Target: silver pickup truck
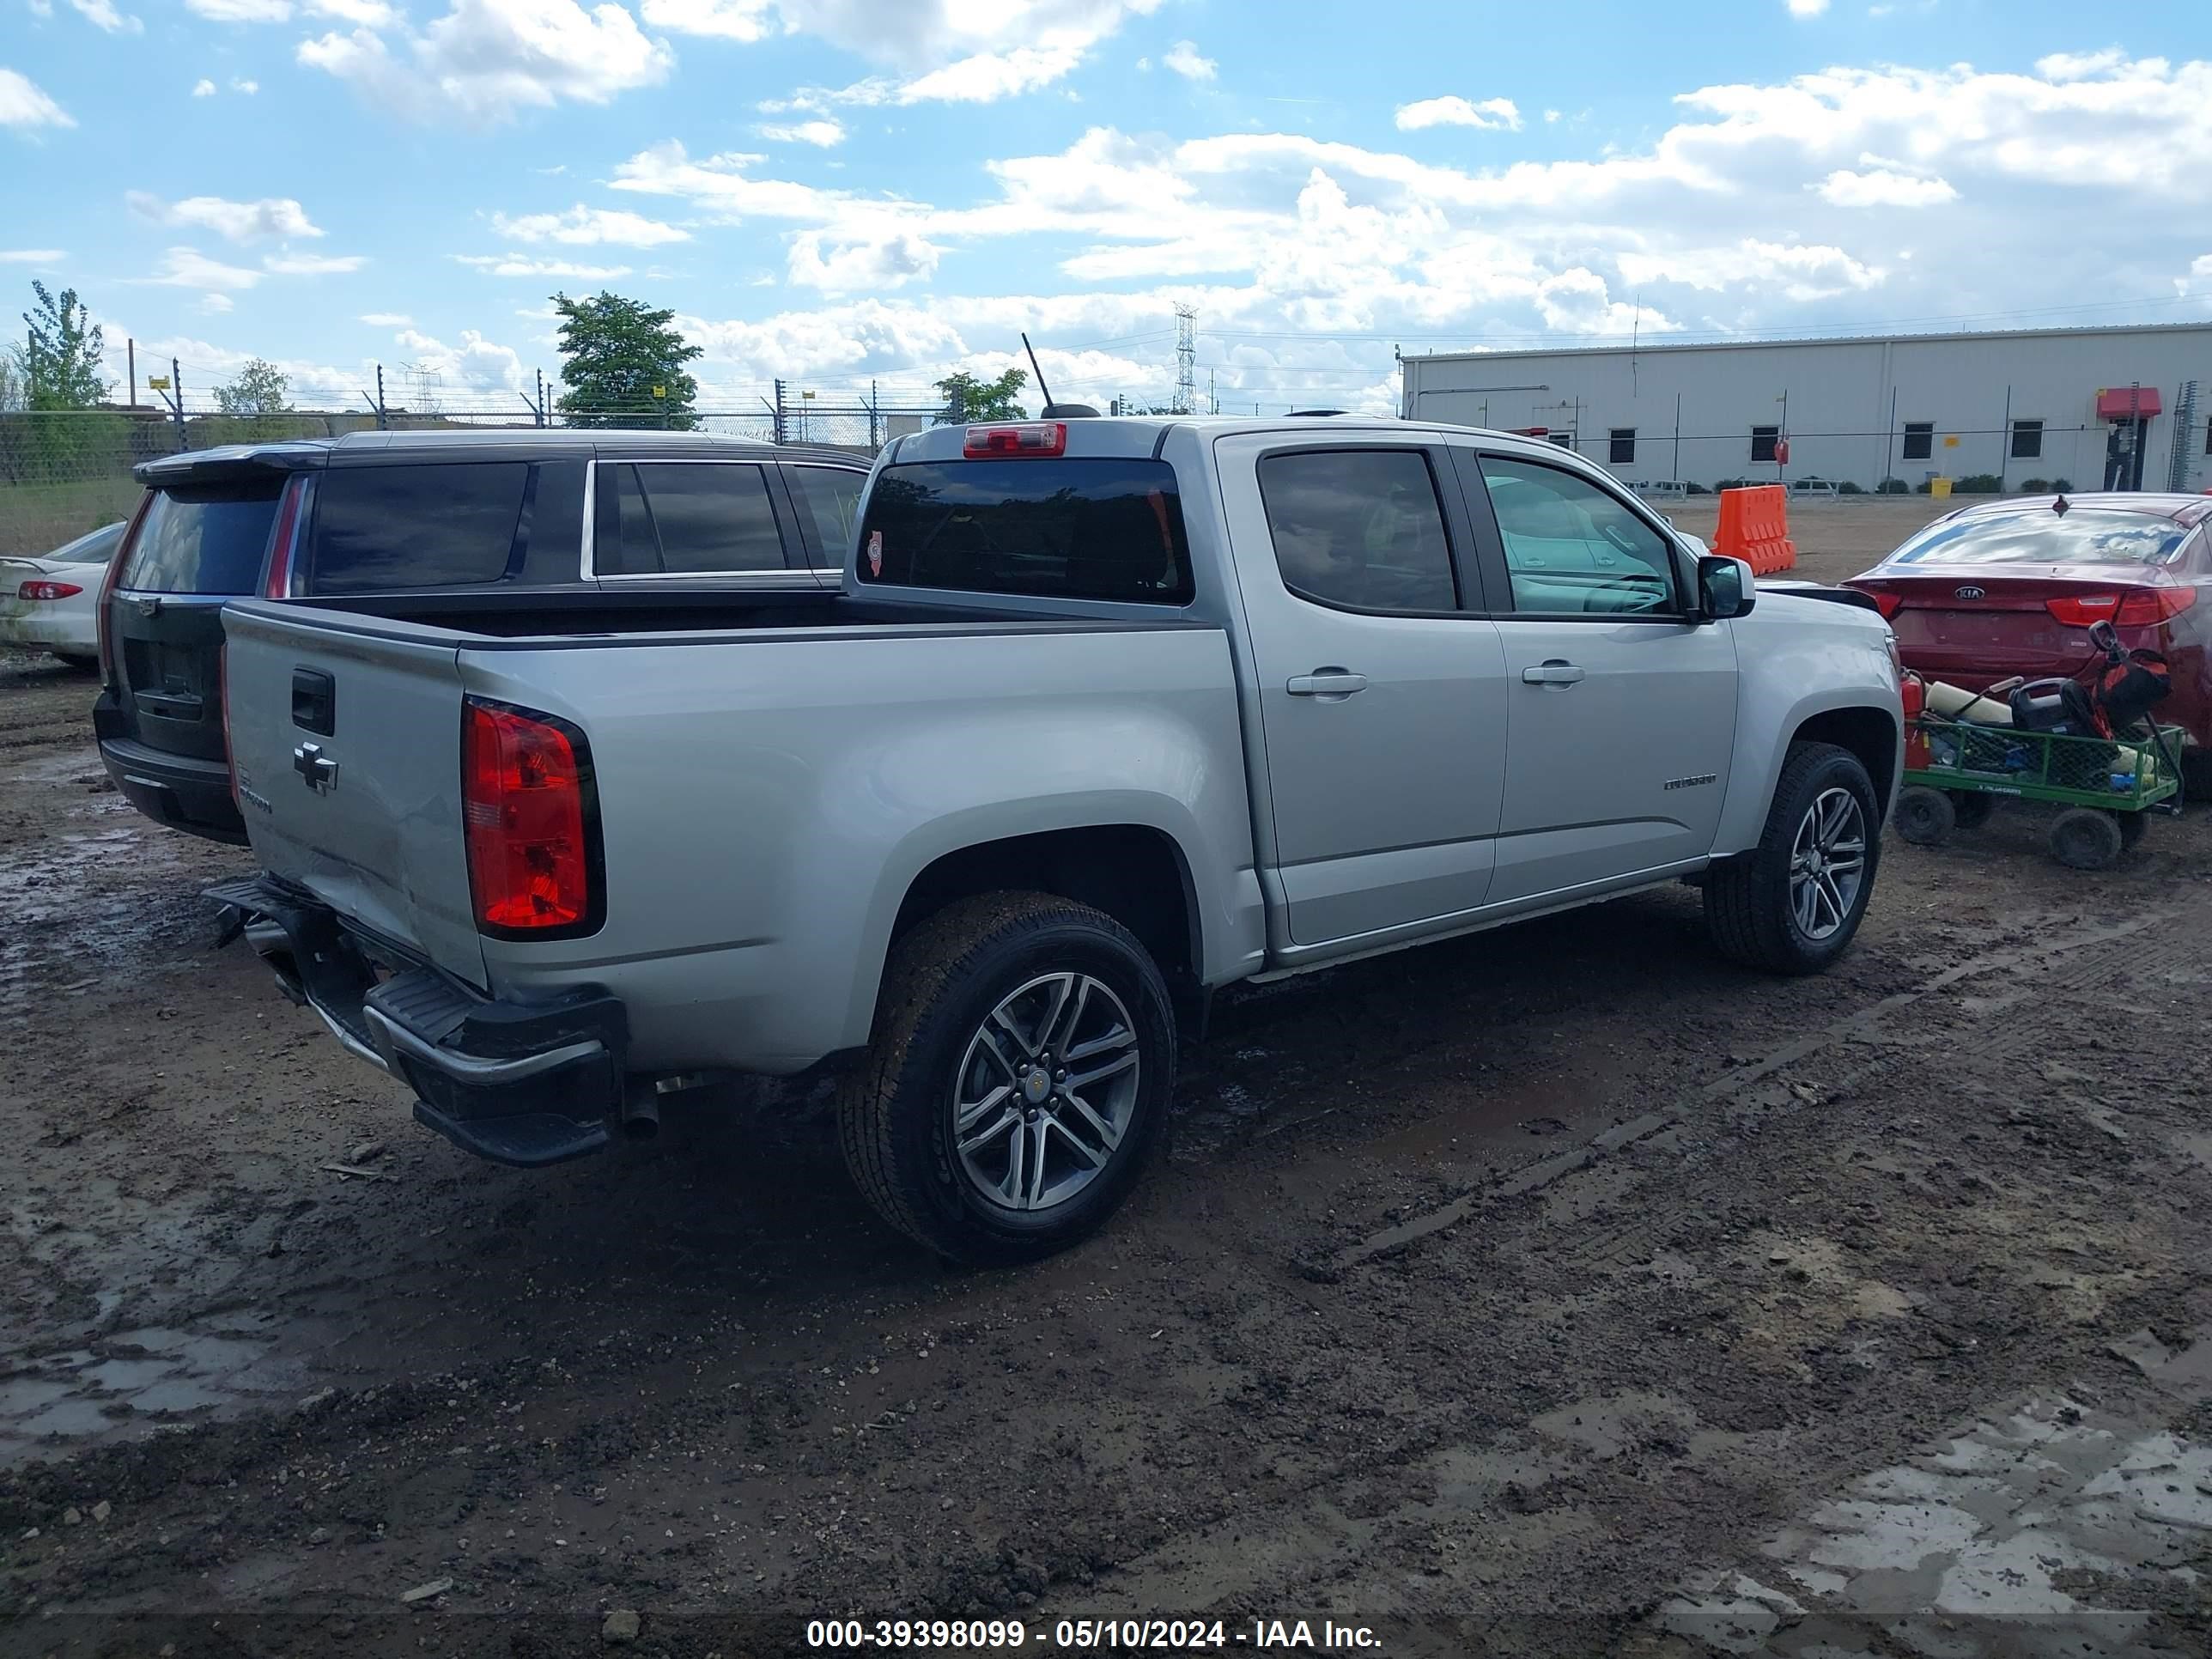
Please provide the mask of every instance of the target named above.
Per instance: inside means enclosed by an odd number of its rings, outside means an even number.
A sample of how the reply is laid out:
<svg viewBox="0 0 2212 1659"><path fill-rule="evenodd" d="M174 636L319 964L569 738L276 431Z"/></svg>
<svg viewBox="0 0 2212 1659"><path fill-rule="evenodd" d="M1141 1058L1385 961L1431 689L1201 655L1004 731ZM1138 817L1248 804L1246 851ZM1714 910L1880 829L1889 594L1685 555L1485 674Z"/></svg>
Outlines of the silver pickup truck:
<svg viewBox="0 0 2212 1659"><path fill-rule="evenodd" d="M843 1145L859 1186L892 1224L953 1259L1004 1262L1056 1249L1103 1221L1133 1186L1168 1116L1177 1046L1220 989L1686 879L1698 885L1719 950L1776 973L1818 971L1847 947L1868 902L1902 750L1899 666L1887 627L1853 593L1755 591L1747 566L1699 552L1602 471L1542 441L1389 420L1058 420L937 429L899 440L875 465L839 595L825 612L706 597L598 618L507 606L424 620L248 601L225 609L227 708L236 793L263 875L212 890L293 996L314 1006L343 1043L416 1091L417 1120L476 1153L518 1165L551 1163L654 1131L667 1091L740 1074L836 1073Z"/></svg>

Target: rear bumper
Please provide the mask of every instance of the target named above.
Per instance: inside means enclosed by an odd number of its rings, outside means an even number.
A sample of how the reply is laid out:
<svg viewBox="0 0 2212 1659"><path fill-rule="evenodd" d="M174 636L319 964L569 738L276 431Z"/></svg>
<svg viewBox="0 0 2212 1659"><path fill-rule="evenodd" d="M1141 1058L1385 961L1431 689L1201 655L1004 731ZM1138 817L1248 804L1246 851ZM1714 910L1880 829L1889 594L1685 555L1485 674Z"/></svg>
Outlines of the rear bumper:
<svg viewBox="0 0 2212 1659"><path fill-rule="evenodd" d="M318 1013L345 1048L414 1090L416 1120L466 1151L504 1165L538 1168L605 1148L623 1103L628 1023L622 1003L593 988L577 988L544 1003L510 1004L481 997L424 966L392 963L385 977L329 908L264 877L220 884L204 895L224 908L272 969L284 994Z"/></svg>
<svg viewBox="0 0 2212 1659"><path fill-rule="evenodd" d="M112 782L138 811L164 826L231 844L245 844L247 839L243 818L231 793L227 762L181 756L150 747L118 732L121 719L105 692L94 706L94 726L102 761Z"/></svg>

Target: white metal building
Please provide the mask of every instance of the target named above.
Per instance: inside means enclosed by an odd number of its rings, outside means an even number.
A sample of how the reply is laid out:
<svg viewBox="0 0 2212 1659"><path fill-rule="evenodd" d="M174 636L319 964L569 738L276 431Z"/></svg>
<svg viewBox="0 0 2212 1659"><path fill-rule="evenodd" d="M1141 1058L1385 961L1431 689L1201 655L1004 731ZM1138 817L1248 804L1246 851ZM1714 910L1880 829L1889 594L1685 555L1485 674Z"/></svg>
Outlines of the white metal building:
<svg viewBox="0 0 2212 1659"><path fill-rule="evenodd" d="M2031 480L2064 481L2073 489L2212 487L2212 323L1757 342L1444 354L1404 357L1402 413L1410 417L1544 434L1608 467L1625 482L1823 479L1873 489L1889 478L1915 488L1930 478L1995 475L2014 490Z"/></svg>

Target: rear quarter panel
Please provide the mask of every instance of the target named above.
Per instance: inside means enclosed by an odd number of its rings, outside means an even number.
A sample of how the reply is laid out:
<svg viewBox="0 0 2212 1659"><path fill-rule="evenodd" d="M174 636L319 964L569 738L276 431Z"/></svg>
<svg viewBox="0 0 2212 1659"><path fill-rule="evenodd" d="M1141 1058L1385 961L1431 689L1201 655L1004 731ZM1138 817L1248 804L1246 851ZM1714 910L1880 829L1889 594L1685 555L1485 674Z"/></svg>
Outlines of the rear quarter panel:
<svg viewBox="0 0 2212 1659"><path fill-rule="evenodd" d="M1097 824L1140 824L1166 833L1182 851L1200 908L1206 978L1232 978L1256 965L1263 936L1227 641L1218 629L942 625L902 634L794 630L771 637L641 643L615 648L465 648L459 665L467 690L567 717L586 730L598 775L607 886L606 926L594 937L565 943L484 945L494 990L515 996L587 980L605 984L630 1006L635 1063L657 1068L729 1066L785 1073L866 1042L894 919L914 878L942 854L1011 836Z"/></svg>

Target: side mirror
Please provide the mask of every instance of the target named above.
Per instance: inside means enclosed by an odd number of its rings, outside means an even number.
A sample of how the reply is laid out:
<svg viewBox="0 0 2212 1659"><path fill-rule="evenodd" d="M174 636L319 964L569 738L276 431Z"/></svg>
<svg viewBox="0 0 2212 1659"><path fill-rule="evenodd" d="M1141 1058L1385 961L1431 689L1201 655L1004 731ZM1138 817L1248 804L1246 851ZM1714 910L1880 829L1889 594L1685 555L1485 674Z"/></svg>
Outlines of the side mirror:
<svg viewBox="0 0 2212 1659"><path fill-rule="evenodd" d="M1755 605L1755 590L1749 565L1729 556L1706 555L1698 561L1699 611L1704 620L1727 620L1748 614Z"/></svg>

